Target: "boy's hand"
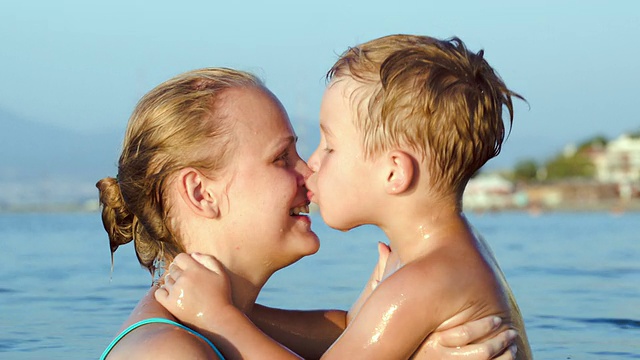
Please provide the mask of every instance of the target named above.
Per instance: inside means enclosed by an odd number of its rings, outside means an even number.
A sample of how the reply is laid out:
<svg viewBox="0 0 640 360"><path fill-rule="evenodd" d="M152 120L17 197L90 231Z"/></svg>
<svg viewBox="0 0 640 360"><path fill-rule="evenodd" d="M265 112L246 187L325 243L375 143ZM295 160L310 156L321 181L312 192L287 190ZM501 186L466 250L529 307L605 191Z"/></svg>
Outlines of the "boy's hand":
<svg viewBox="0 0 640 360"><path fill-rule="evenodd" d="M377 286L384 278L387 265L391 251L390 247L386 244L378 241L378 251L379 257L378 262L374 271L374 276L372 276L372 280L370 284L372 290L374 290Z"/></svg>
<svg viewBox="0 0 640 360"><path fill-rule="evenodd" d="M154 294L157 301L182 322L198 328L208 328L215 325L215 320L221 318L219 314L224 314L228 307L235 309L232 304L229 279L222 265L214 257L205 255L181 253L175 257L165 276L165 282Z"/></svg>
<svg viewBox="0 0 640 360"><path fill-rule="evenodd" d="M420 359L454 359L477 360L493 359L500 360L512 360L516 358L517 349L515 342L518 332L509 329L497 332L501 324L501 318L492 316L488 316L479 320L463 324L447 330L434 332L425 340L417 352L415 358ZM480 343L474 344L477 340L483 338L487 339ZM486 337L494 335L490 339Z"/></svg>
<svg viewBox="0 0 640 360"><path fill-rule="evenodd" d="M384 278L391 251L390 247L386 244L382 242L378 242L378 252L379 256L378 261L371 275L359 297L350 308L346 317L346 322L343 328L353 319L370 295Z"/></svg>

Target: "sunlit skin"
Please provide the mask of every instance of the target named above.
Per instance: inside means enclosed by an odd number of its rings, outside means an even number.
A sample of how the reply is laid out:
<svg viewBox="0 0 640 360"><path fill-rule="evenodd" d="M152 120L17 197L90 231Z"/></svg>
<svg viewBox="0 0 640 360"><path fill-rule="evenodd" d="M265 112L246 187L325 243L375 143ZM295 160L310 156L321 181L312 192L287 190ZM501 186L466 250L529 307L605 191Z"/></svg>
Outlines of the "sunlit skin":
<svg viewBox="0 0 640 360"><path fill-rule="evenodd" d="M337 358L407 358L413 355L417 358L447 358L486 359L502 353L498 359L513 359L511 351L502 352L515 334L503 331L490 342L455 349L478 339L494 335L500 324L490 317L475 323L469 323L450 332L433 333L434 328L448 320L440 329L449 329L467 322L459 316L442 318L437 324L430 322L425 326L432 326L429 331L406 319L409 311L415 307L416 299L404 287L412 288L415 281L408 272L408 282L402 287L394 286L393 276L383 280L395 265L400 252L389 255L388 247L379 245L380 260L361 296L348 313L341 311L323 311L306 313L279 311L258 306L253 309L246 299L255 300L256 292L241 298L235 294L238 275L228 264L241 263L255 272L244 273L243 278L266 280L270 273L259 276L260 270L248 265L262 255L264 259L280 256L272 249L256 249L249 259L232 259L239 255L229 250L188 247L188 251L214 255L217 259L199 254L191 256L184 254L178 256L167 275L167 283L156 292L156 298L184 323L204 334L217 344L232 343L229 353L241 353L246 359L267 355L273 359L298 358L295 354L282 350L281 346L256 328L244 314L259 322L263 330L291 348L301 352L308 348L317 349L308 357ZM247 192L271 192L276 183L255 178L258 174L250 172L250 165L245 172L235 171L233 178L239 193L229 192L229 215L234 210L233 198L245 199L248 206L266 207L260 211L273 211L273 205L256 203L256 198L239 194L240 189L254 187ZM278 251L297 248L294 239L278 245L277 241L257 238L269 235L260 228L258 219L245 219L247 208L241 213L229 216L235 220L227 222L238 229L225 228L230 233L246 231L247 225L253 230L254 238L243 238L242 245L259 241L277 246ZM269 126L291 128L288 120L283 116L280 124L262 122L260 127L254 128L249 125L243 135L264 136L263 143L274 136L267 131ZM379 170L360 159L352 163L360 168L338 167L346 171L359 171L358 175L371 175ZM355 209L362 210L355 197L348 194L357 183L355 175L340 191ZM290 219L292 230L310 231L308 219ZM346 225L336 226L345 229L359 225L365 219L351 216ZM365 189L374 199L386 199L371 187ZM263 226L276 229L271 222L281 217L268 214L269 219ZM415 314L423 317L434 306L425 306ZM399 290L401 298L389 296L388 291ZM225 205L220 205L220 219L225 218ZM315 199L319 194L316 188L310 192ZM254 161L245 157L241 160L254 165ZM297 201L284 201L289 206L296 205ZM255 282L250 289L257 290L259 282ZM255 149L266 148L259 142ZM260 156L249 150L246 155ZM375 200L368 200L367 204L375 205ZM203 225L193 222L188 227ZM225 237L214 237L222 242ZM238 130L246 126L238 124ZM285 317L291 322L286 325ZM375 212L365 214L371 217ZM283 191L277 198L287 193ZM320 180L319 176L310 178Z"/></svg>
<svg viewBox="0 0 640 360"><path fill-rule="evenodd" d="M406 358L412 355L419 343L448 319L458 315L462 321L469 321L489 315L496 315L504 319L504 326L516 328L520 334L518 359L531 358L526 340L522 318L508 286L493 256L481 239L476 238L462 212L458 193L435 193L430 183L428 161L409 147L396 146L366 158L362 145L362 139L352 120L357 115L350 97L359 84L347 76L331 83L324 94L320 115L321 143L309 160L309 165L314 172L307 182L310 199L319 205L323 218L330 227L345 230L364 224L373 224L383 229L389 239L392 252L382 281L349 326L362 330L346 331L341 339L329 351L355 351L349 344L367 342L366 351L391 357Z"/></svg>
<svg viewBox="0 0 640 360"><path fill-rule="evenodd" d="M294 214L308 205L304 180L311 172L296 152L296 137L284 109L271 93L261 88L227 89L224 94L225 120L233 123L233 136L237 139L233 159L223 173L214 176L192 168L181 169L174 177L166 192L171 207L170 220L176 227L187 251L213 255L224 263L228 278L225 304L245 312L250 311L262 286L274 272L318 251L319 241L311 229L310 219L305 214ZM215 354L206 343L185 331L170 325L154 324L141 327L124 337L109 355L109 359L171 358L177 351L180 358L215 358ZM123 329L137 321L152 317L176 319L154 299L155 286L142 299L124 324ZM191 311L188 294L180 290L174 303L175 307L197 319L224 314L224 307ZM224 343L218 337L213 340L224 349ZM289 352L284 347L277 347L276 351ZM234 350L225 349L233 358ZM176 272L175 267L169 267L168 272ZM249 345L243 349L253 350Z"/></svg>

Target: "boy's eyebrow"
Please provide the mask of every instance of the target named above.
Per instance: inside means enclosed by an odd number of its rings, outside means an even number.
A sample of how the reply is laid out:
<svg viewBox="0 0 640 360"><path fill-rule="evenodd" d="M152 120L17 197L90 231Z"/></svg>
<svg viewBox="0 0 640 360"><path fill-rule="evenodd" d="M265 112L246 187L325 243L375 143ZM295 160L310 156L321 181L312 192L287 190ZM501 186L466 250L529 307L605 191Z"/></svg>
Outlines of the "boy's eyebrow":
<svg viewBox="0 0 640 360"><path fill-rule="evenodd" d="M333 136L333 134L329 128L329 127L321 123L320 126L322 132L326 134L325 135Z"/></svg>

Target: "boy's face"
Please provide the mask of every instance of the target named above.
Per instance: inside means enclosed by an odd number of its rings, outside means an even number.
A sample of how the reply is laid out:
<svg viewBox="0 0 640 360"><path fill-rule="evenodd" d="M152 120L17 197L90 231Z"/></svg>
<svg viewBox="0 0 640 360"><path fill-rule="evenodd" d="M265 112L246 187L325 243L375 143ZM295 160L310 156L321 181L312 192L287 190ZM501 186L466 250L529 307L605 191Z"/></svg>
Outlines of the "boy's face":
<svg viewBox="0 0 640 360"><path fill-rule="evenodd" d="M361 143L361 137L354 124L354 117L356 112L349 98L358 83L347 77L331 83L327 88L323 96L320 113L320 123L321 137L319 146L310 157L308 164L314 173L307 180L307 187L309 191L309 199L319 205L321 214L326 224L336 229L343 230L348 230L360 225L373 223L372 217L375 206L374 185L375 163L365 159Z"/></svg>

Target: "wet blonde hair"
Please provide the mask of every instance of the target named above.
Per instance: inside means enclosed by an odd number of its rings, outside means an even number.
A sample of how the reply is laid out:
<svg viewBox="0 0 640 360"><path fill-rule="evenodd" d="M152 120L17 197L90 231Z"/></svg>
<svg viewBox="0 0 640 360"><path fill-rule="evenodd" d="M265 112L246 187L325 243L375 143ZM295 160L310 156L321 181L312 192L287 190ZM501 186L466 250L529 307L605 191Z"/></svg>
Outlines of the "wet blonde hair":
<svg viewBox="0 0 640 360"><path fill-rule="evenodd" d="M225 112L220 100L221 95L226 89L247 87L264 88L260 80L248 73L224 68L207 68L192 71L179 75L159 85L144 96L138 103L129 120L118 165L118 178L107 177L97 182L102 210L102 221L109 238L112 257L118 247L133 240L137 257L141 265L153 273L155 269L154 260L159 259L170 261L184 249L169 223L167 216L169 209L164 194L165 188L171 178L178 170L188 167L200 169L212 175L224 168L229 161L235 144L231 131L233 125L224 120Z"/></svg>
<svg viewBox="0 0 640 360"><path fill-rule="evenodd" d="M327 74L327 81L334 82L348 77L356 81L359 86L349 96L356 111L355 126L361 134L365 155L369 157L394 147L408 146L429 160L432 187L446 191L453 190L460 195L471 176L489 160L499 154L505 135L505 127L502 116L503 105L509 110L509 126L513 121L512 97L523 98L509 89L483 57L483 51L476 53L470 52L459 38L444 41L425 36L401 35L392 35L373 40L345 51Z"/></svg>

